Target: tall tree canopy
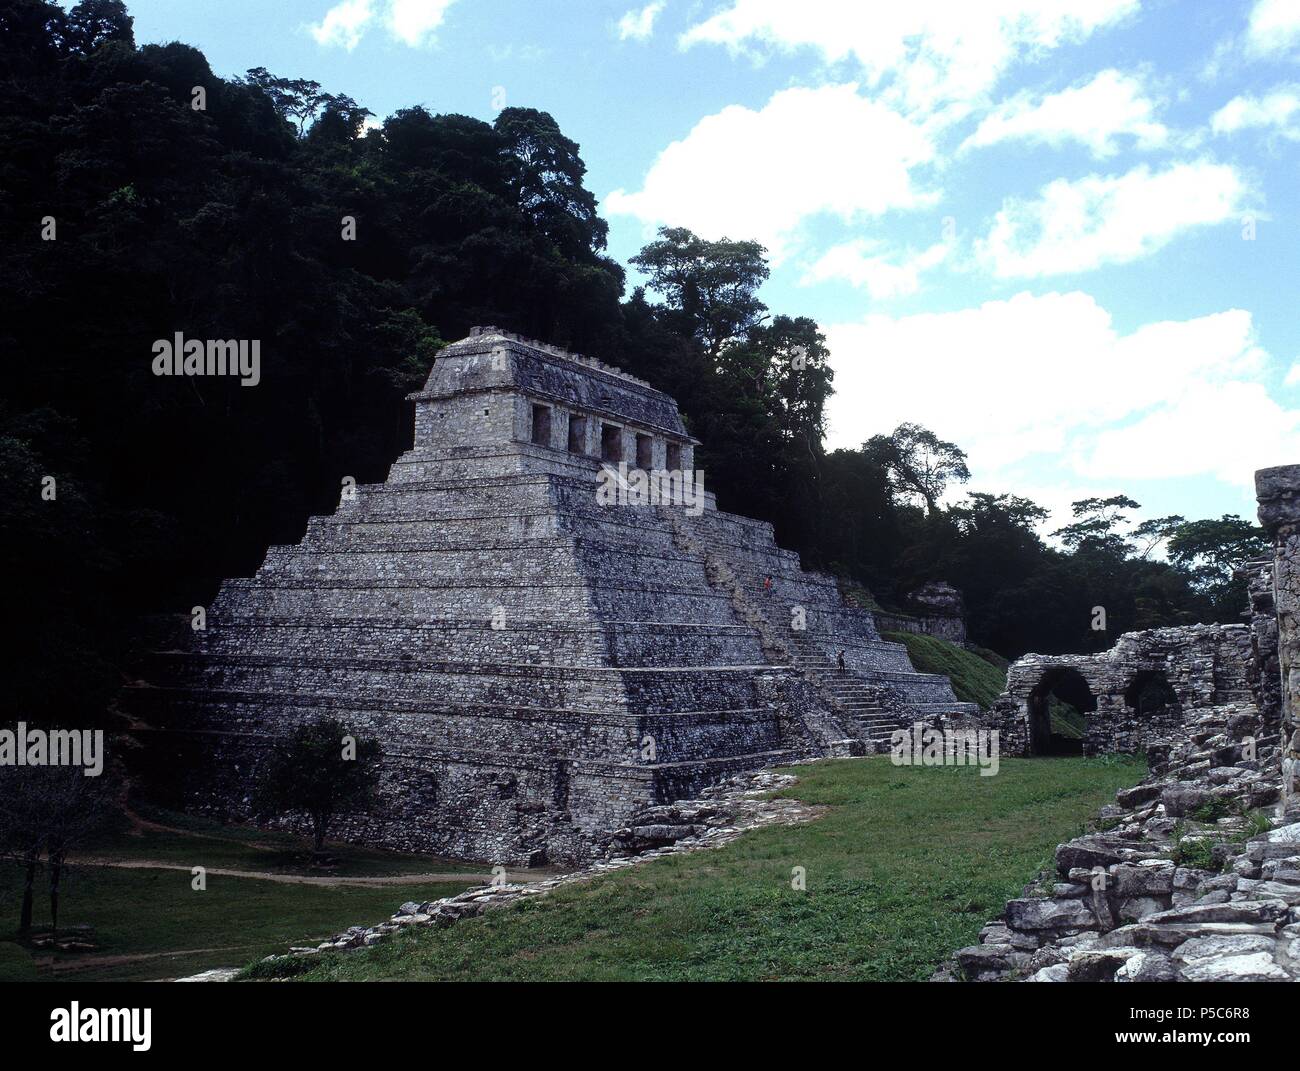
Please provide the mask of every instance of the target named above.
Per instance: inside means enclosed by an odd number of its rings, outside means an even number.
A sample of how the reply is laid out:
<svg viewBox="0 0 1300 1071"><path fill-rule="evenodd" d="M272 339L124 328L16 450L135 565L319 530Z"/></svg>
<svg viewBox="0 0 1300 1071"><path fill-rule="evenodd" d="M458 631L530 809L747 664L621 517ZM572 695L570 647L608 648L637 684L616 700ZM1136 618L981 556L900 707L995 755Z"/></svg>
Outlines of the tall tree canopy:
<svg viewBox="0 0 1300 1071"><path fill-rule="evenodd" d="M759 294L770 269L760 243L665 227L631 262L645 281L624 298L624 270L612 260L579 147L545 111L505 108L490 122L412 105L374 125L362 104L309 78L254 66L239 80L216 77L200 50L181 43L135 46L130 14L119 0L84 0L67 10L43 0L0 0L0 286L8 299L0 340L10 360L0 412L0 559L6 570L11 706L29 719L90 720L109 706L139 615L206 604L222 577L252 572L270 544L297 541L309 516L334 508L343 478L378 481L410 438L406 393L421 383L441 346L476 324L496 324L619 364L679 399L689 429L704 442L697 456L722 507L773 522L781 542L890 604L930 578L965 588L974 638L1004 652L1082 650L1114 641L1087 631L1091 606L1106 605L1115 628L1236 616L1243 596L1230 564L1258 547L1257 530L1239 518L1194 522L1165 517L1129 532L1133 501L1122 496L1082 503L1054 546L1037 535L1038 507L1010 493L943 505L970 475L961 447L916 422L829 455L822 445L833 378L825 340L813 319L769 310ZM187 338L260 340L263 378L254 390L226 378L155 377L152 344L179 331Z"/></svg>

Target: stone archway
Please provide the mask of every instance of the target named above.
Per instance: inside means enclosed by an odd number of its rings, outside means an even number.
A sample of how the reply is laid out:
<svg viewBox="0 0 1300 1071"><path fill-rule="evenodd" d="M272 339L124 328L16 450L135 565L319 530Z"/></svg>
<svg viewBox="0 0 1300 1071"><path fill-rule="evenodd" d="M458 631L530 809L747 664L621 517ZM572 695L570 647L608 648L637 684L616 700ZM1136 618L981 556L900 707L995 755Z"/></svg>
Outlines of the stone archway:
<svg viewBox="0 0 1300 1071"><path fill-rule="evenodd" d="M1132 746L1137 747L1142 739L1160 739L1183 721L1183 703L1180 695L1163 670L1147 669L1136 672L1124 688L1123 699L1129 723L1133 725L1135 734Z"/></svg>
<svg viewBox="0 0 1300 1071"><path fill-rule="evenodd" d="M1077 737L1062 730L1064 725L1053 726L1052 698L1076 710L1083 718L1097 709L1097 700L1087 680L1079 670L1071 666L1052 666L1047 668L1028 696L1027 704L1029 755L1046 755L1082 754L1084 749L1084 727L1080 724ZM1066 712L1060 711L1058 718Z"/></svg>
<svg viewBox="0 0 1300 1071"><path fill-rule="evenodd" d="M1162 670L1142 670L1135 674L1124 690L1124 701L1137 717L1149 719L1181 713L1181 703L1178 694Z"/></svg>

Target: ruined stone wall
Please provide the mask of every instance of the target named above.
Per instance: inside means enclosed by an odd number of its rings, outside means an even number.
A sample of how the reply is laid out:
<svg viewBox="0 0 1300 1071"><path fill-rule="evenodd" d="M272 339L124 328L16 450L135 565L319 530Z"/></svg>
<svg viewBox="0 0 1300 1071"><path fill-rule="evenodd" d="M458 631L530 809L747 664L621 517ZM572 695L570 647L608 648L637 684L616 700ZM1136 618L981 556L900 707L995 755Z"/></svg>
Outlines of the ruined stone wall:
<svg viewBox="0 0 1300 1071"><path fill-rule="evenodd" d="M873 611L877 627L881 630L933 636L961 646L967 645L966 614L963 597L960 591L943 581L930 581L905 597L903 612L880 610Z"/></svg>
<svg viewBox="0 0 1300 1071"><path fill-rule="evenodd" d="M1095 709L1085 714L1084 753L1129 752L1164 745L1177 734L1187 711L1255 699L1259 678L1252 630L1244 625L1209 624L1165 628L1123 634L1112 649L1097 655L1025 655L1009 667L1006 691L984 719L1002 732L1001 745L1006 754L1032 754L1041 752L1046 698L1054 683L1068 678L1076 687L1080 678ZM1143 712L1135 706L1132 690L1153 677L1167 683L1177 697L1178 704Z"/></svg>
<svg viewBox="0 0 1300 1071"><path fill-rule="evenodd" d="M1282 791L1287 800L1294 800L1300 788L1297 784L1300 759L1300 464L1259 470L1255 475L1260 521L1274 542L1273 597L1277 620L1277 643L1280 727L1282 739Z"/></svg>
<svg viewBox="0 0 1300 1071"><path fill-rule="evenodd" d="M1102 810L1100 828L1057 847L1054 873L1042 875L980 932L980 943L957 951L954 966L940 971L937 979L1131 982L1300 980L1300 802L1295 783L1300 742L1300 466L1285 466L1256 473L1260 520L1274 541L1274 558L1244 565L1250 596L1249 627L1207 626L1127 635L1106 655L1054 660L1081 674L1097 692L1100 713L1130 665L1161 659L1188 707L1167 741L1148 747L1150 775ZM1049 668L1036 656L1013 665L1008 695L999 701L999 716L1024 739L1023 702Z"/></svg>
<svg viewBox="0 0 1300 1071"><path fill-rule="evenodd" d="M873 614L877 628L885 632L902 632L912 634L932 636L963 647L967 641L965 618L945 615L904 614L881 610L876 610Z"/></svg>
<svg viewBox="0 0 1300 1071"><path fill-rule="evenodd" d="M1278 620L1274 596L1274 563L1271 557L1266 560L1247 563L1236 572L1247 581L1249 608L1247 613L1256 670L1254 682L1256 704L1259 709L1264 726L1271 731L1277 731L1281 717L1281 674L1278 653Z"/></svg>

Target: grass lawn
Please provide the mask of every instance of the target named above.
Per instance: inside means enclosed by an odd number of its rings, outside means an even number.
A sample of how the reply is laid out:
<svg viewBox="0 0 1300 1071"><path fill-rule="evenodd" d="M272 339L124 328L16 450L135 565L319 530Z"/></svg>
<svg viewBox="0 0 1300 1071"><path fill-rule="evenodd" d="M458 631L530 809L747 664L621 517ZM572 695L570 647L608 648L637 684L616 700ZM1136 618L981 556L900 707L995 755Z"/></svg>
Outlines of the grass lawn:
<svg viewBox="0 0 1300 1071"><path fill-rule="evenodd" d="M974 768L899 768L883 756L797 767L801 783L784 793L830 809L821 819L804 826L757 829L722 849L669 857L554 892L442 930L407 931L369 950L325 957L305 979L621 980L923 980L956 948L974 941L979 929L1049 861L1057 843L1081 832L1099 807L1146 772L1141 760L1126 758L1003 759L998 776L980 778ZM791 888L792 867L806 868L806 892Z"/></svg>
<svg viewBox="0 0 1300 1071"><path fill-rule="evenodd" d="M137 837L121 831L87 847L81 854L92 858L145 860L185 866L184 870L76 865L68 873L61 892L60 930L82 925L92 928L97 951L89 954L60 954L54 971L48 950L31 952L15 943L21 891L21 873L15 865L0 866L0 980L122 980L176 977L215 967L237 967L295 944L312 944L351 925L383 921L405 900L437 899L479 883L484 866L342 845L328 846L336 865L325 871L311 869L308 843L289 834L239 827L223 827L203 819L140 809L143 817L176 827L173 831L147 830ZM375 877L427 873L466 873L465 881L357 887L296 884L209 874L205 892L193 891L189 866L271 873ZM48 924L48 896L44 873L38 877L34 922L38 930Z"/></svg>
<svg viewBox="0 0 1300 1071"><path fill-rule="evenodd" d="M165 831L147 828L137 834L122 830L105 837L78 854L104 859L144 859L181 865L278 873L310 874L323 872L313 868L309 842L294 834L248 826L224 826L209 819L146 806L135 807L141 817L168 827ZM485 876L488 866L430 856L381 851L350 844L330 843L327 847L331 862L328 873L340 877L373 877L438 872Z"/></svg>

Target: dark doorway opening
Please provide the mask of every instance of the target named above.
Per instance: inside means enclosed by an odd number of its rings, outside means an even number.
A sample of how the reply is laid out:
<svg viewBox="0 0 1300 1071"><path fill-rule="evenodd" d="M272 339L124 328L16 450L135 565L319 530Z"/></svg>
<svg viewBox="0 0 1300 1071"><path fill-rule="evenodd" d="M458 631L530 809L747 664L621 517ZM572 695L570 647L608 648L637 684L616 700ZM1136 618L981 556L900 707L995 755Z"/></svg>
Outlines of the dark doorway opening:
<svg viewBox="0 0 1300 1071"><path fill-rule="evenodd" d="M569 452L579 454L586 454L586 418L572 414L569 419L567 448Z"/></svg>
<svg viewBox="0 0 1300 1071"><path fill-rule="evenodd" d="M531 440L533 444L547 446L551 445L551 408L544 405L532 405L532 429Z"/></svg>
<svg viewBox="0 0 1300 1071"><path fill-rule="evenodd" d="M1158 670L1150 670L1137 673L1123 695L1126 703L1142 719L1181 715L1181 705L1177 695L1164 673Z"/></svg>
<svg viewBox="0 0 1300 1071"><path fill-rule="evenodd" d="M1029 719L1030 753L1034 755L1082 755L1087 714L1096 711L1096 700L1081 673L1070 667L1053 667L1046 672L1029 697Z"/></svg>
<svg viewBox="0 0 1300 1071"><path fill-rule="evenodd" d="M618 426L607 424L601 424L601 457L603 461L616 462L623 460L622 443L622 429Z"/></svg>

